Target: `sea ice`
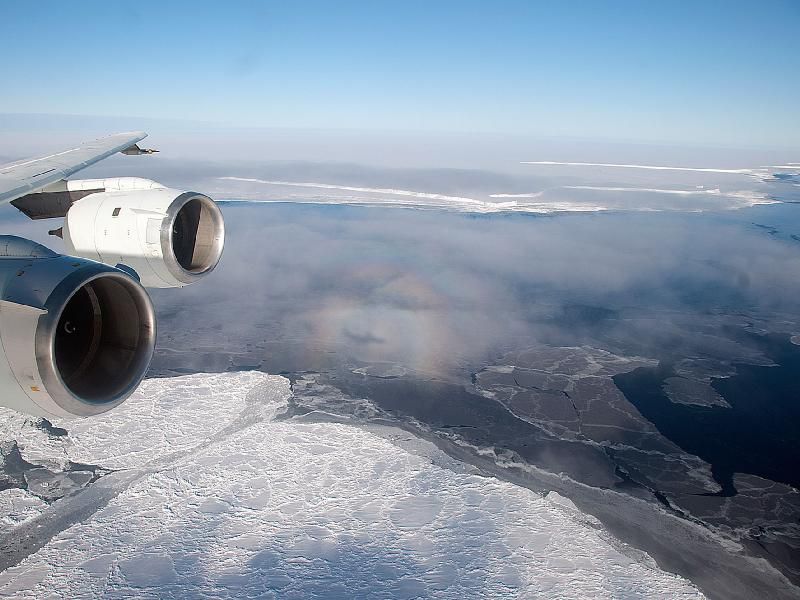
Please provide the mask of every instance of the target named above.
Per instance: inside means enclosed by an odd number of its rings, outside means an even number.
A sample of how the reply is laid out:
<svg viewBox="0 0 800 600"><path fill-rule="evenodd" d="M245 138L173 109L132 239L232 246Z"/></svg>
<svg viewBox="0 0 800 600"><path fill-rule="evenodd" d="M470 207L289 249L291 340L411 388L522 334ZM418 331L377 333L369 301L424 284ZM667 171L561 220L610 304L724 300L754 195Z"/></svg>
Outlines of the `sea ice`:
<svg viewBox="0 0 800 600"><path fill-rule="evenodd" d="M510 483L443 466L448 462L413 452L372 428L339 423L314 423L277 419L291 394L287 380L255 371L146 380L131 400L112 413L84 421L57 423L70 431L60 450L72 460L121 470L48 507L32 506L28 496L17 489L0 492L0 507L19 506L8 525L23 517L33 527L37 519L59 519L66 501L75 501L98 485L117 486L115 495L78 523L66 526L35 553L0 574L0 594L21 598L70 597L356 597L534 597L541 594L553 598L699 598L701 593L683 578L655 569L651 560L637 559L567 500L552 494L546 498Z"/></svg>

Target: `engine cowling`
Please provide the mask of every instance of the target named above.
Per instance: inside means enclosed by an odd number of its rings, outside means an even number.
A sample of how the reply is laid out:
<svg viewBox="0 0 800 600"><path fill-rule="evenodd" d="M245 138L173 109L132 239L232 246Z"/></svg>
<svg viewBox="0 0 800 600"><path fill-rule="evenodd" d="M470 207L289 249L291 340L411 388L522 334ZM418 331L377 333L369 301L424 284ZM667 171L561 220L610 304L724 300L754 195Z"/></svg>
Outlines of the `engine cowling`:
<svg viewBox="0 0 800 600"><path fill-rule="evenodd" d="M29 240L13 236L0 236L0 404L32 415L69 417L98 415L122 403L136 388L145 375L154 351L156 335L156 317L148 294L142 286L122 270L90 260L61 255Z"/></svg>
<svg viewBox="0 0 800 600"><path fill-rule="evenodd" d="M64 221L63 236L68 253L112 265L125 265L135 270L144 287L182 287L195 282L212 271L218 263L224 246L224 221L220 210L214 201L207 196L194 192L184 192L164 187L152 181L133 178L118 178L116 186L111 186L103 179L103 191L92 193L75 202L68 210ZM91 186L92 179L69 184ZM121 185L130 179L137 185Z"/></svg>

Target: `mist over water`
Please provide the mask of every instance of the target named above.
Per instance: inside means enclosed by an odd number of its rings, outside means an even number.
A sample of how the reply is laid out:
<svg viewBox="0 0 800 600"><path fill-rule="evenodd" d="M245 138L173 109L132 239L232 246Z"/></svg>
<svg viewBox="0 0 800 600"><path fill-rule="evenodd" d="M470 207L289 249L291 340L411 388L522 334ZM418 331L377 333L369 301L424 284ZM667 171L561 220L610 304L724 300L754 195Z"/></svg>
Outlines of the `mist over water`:
<svg viewBox="0 0 800 600"><path fill-rule="evenodd" d="M790 238L778 239L751 224L744 212L736 218L698 215L597 215L554 218L510 215L482 216L401 210L306 206L290 204L224 204L229 235L223 260L212 277L177 293L153 291L161 316L162 336L181 329L221 324L225 340L263 327L270 331L263 341L291 340L313 347L335 348L340 355L366 361L391 361L422 370L451 372L520 346L537 344L572 345L595 343L612 350L658 358L669 353L687 353L709 343L709 336L696 336L698 328L716 335L709 311L734 317L744 309L754 318L796 314L800 297L800 244ZM795 207L786 206L775 212L785 236L792 231ZM716 342L741 358L750 350L723 335ZM750 209L753 221L766 209Z"/></svg>

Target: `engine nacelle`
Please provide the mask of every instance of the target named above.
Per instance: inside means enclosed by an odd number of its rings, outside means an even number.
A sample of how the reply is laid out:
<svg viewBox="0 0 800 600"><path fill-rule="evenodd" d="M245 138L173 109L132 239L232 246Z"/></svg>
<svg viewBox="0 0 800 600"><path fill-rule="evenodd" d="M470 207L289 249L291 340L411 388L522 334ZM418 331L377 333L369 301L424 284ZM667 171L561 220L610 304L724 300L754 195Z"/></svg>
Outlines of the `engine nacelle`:
<svg viewBox="0 0 800 600"><path fill-rule="evenodd" d="M0 404L32 415L68 417L96 415L107 411L123 402L136 388L145 375L154 351L156 332L156 318L150 298L142 286L122 270L90 260L61 255L29 240L13 236L0 236Z"/></svg>
<svg viewBox="0 0 800 600"><path fill-rule="evenodd" d="M219 262L224 244L224 222L220 209L208 196L194 192L187 192L166 188L152 181L134 178L119 178L114 180L87 180L67 182L73 192L79 186L88 190L95 186L103 190L92 193L76 201L68 210L64 221L63 236L68 253L112 265L122 264L134 269L145 287L181 287L192 283L211 272Z"/></svg>

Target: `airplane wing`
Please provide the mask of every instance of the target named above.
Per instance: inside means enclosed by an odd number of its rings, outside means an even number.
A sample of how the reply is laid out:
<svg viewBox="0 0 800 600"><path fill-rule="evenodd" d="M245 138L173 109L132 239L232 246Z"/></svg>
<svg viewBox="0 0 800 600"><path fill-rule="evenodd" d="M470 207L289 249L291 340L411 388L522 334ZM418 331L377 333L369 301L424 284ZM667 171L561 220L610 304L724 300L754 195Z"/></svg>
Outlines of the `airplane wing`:
<svg viewBox="0 0 800 600"><path fill-rule="evenodd" d="M124 152L130 154L149 153L153 151L140 149L136 144L148 135L143 132L128 132L113 135L82 144L74 148L46 156L21 161L0 166L0 205L45 187L118 152Z"/></svg>
<svg viewBox="0 0 800 600"><path fill-rule="evenodd" d="M49 155L0 165L0 204L10 203L31 218L63 218L63 225L48 232L63 239L64 255L31 240L12 235L0 236L0 405L43 418L93 416L116 407L134 391L147 372L155 347L156 315L146 288L180 288L195 282L212 272L219 262L224 247L224 220L221 210L211 198L198 192L170 188L148 179L131 177L75 180L71 175L117 152L130 155L155 153L137 146L145 132L129 132L109 136Z"/></svg>

